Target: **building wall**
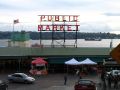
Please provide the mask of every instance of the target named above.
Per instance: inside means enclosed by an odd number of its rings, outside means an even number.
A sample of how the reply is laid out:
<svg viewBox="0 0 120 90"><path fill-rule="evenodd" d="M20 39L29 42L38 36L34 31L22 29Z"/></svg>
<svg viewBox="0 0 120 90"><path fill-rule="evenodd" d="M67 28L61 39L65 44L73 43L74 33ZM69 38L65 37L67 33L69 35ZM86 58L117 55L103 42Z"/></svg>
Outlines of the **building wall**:
<svg viewBox="0 0 120 90"><path fill-rule="evenodd" d="M0 42L0 47L8 47L8 41L10 40L6 39L1 39Z"/></svg>
<svg viewBox="0 0 120 90"><path fill-rule="evenodd" d="M30 47L30 45L29 41L12 41L11 43L10 41L10 46L13 47Z"/></svg>

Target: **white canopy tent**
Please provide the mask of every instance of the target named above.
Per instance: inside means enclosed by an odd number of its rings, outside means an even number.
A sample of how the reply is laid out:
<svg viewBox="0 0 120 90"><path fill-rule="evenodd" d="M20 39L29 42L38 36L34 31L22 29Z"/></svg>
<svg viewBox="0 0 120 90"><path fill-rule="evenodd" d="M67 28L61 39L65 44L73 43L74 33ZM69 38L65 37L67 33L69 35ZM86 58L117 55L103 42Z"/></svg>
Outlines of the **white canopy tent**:
<svg viewBox="0 0 120 90"><path fill-rule="evenodd" d="M81 65L96 65L98 63L94 62L88 58L78 63Z"/></svg>
<svg viewBox="0 0 120 90"><path fill-rule="evenodd" d="M67 66L67 74L68 72L68 66L75 66L80 65L80 61L79 63L76 59L72 58L71 60L65 62L65 63Z"/></svg>
<svg viewBox="0 0 120 90"><path fill-rule="evenodd" d="M71 60L65 62L66 65L80 65L80 61L79 63L76 59L72 58Z"/></svg>
<svg viewBox="0 0 120 90"><path fill-rule="evenodd" d="M88 58L87 58L84 60L80 62L79 62L82 67L82 74L84 75L84 74L88 74L89 70L88 70L88 66L90 70L90 66L93 71L93 68L95 68L95 67L93 67L95 65L95 66L98 64L96 62L94 62ZM86 66L87 65L87 66ZM91 66L92 66L92 67ZM94 69L95 70L95 69Z"/></svg>

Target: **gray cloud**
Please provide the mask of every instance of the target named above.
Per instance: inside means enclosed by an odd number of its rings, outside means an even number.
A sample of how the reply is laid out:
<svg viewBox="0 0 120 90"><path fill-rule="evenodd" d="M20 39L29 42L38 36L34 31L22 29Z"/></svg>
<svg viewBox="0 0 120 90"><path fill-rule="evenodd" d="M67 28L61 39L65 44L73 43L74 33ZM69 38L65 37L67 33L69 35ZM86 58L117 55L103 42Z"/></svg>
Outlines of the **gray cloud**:
<svg viewBox="0 0 120 90"><path fill-rule="evenodd" d="M98 22L93 22L89 23L81 23L80 26L80 31L83 32L109 32L113 30L110 28L109 27L107 24Z"/></svg>
<svg viewBox="0 0 120 90"><path fill-rule="evenodd" d="M99 32L107 32L112 30L104 24L97 23L100 19L95 18L91 19L92 17L96 16L94 14L99 13L102 15L105 15L108 19L110 15L111 16L120 16L120 12L118 7L118 9L112 5L107 2L112 1L112 0L80 0L24 0L17 0L20 2L18 3L11 3L15 1L11 0L1 0L0 3L0 15L2 16L6 15L15 17L15 16L19 15L21 17L26 15L24 14L30 15L34 13L36 14L40 14L46 12L44 13L48 12L48 15L51 12L56 14L60 12L63 12L63 14L68 14L68 12L70 12L74 14L74 11L80 13L82 17L83 14L83 21L83 22L87 23L84 25L84 24L80 26L80 30L84 31ZM84 16L84 13L85 15L87 11L88 17L86 14L86 18ZM91 14L91 17L89 13L93 13L93 14L93 16ZM85 19L88 18L89 23L87 20ZM116 13L114 12L115 10L117 11ZM94 21L95 21L97 22L92 23ZM92 20L90 21L89 21L89 19ZM84 19L86 20L85 22ZM99 16L97 17L99 18ZM90 25L87 25L88 24Z"/></svg>
<svg viewBox="0 0 120 90"><path fill-rule="evenodd" d="M120 16L120 13L114 13L110 12L112 13L104 13L104 15L109 16Z"/></svg>
<svg viewBox="0 0 120 90"><path fill-rule="evenodd" d="M91 1L87 0L82 1L84 0L77 0L73 1L69 0L43 0L45 1L37 0L33 1L31 0L31 2L25 3L24 2L18 3L12 4L14 3L9 3L10 1L5 3L4 1L4 3L0 3L0 5L3 7L0 9L13 10L17 10L15 11L19 10L23 11L30 10L45 10L49 9L47 10L51 9L55 10L57 9L61 10L68 9L68 10L73 9L85 10L94 9L100 9L101 7L100 8L101 4L101 1L99 0L94 1L94 0Z"/></svg>
<svg viewBox="0 0 120 90"><path fill-rule="evenodd" d="M5 4L0 3L0 9L14 9L14 6Z"/></svg>
<svg viewBox="0 0 120 90"><path fill-rule="evenodd" d="M46 6L43 8L54 9L62 9L60 10L69 9L67 10L74 9L83 10L87 10L92 9L90 10L96 9L100 9L101 7L99 6L102 6L102 2L98 1L100 2L95 2L97 1L93 2L92 0L92 2L88 0L82 1L83 0L73 1L69 0L71 1L66 0L68 1L62 0L55 0L52 2L44 2L44 6Z"/></svg>

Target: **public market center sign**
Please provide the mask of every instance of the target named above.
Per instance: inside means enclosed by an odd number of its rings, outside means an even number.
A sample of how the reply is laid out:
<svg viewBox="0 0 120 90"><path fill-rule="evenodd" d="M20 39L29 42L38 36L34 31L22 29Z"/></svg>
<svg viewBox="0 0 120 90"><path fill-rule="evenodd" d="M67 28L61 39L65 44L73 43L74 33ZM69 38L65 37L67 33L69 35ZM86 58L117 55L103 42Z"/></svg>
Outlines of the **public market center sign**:
<svg viewBox="0 0 120 90"><path fill-rule="evenodd" d="M79 15L37 15L39 16L39 20L38 31L78 31L79 29L79 25L80 27L79 22Z"/></svg>

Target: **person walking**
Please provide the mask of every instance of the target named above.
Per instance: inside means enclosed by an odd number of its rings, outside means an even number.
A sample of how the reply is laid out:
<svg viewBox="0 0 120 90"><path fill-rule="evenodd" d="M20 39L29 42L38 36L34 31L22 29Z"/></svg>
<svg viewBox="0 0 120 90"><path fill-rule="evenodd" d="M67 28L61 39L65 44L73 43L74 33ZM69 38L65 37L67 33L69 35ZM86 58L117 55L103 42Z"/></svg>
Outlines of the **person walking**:
<svg viewBox="0 0 120 90"><path fill-rule="evenodd" d="M108 83L108 88L111 88L111 82L113 79L113 77L111 73L109 75L108 73L107 83L108 81L107 85Z"/></svg>
<svg viewBox="0 0 120 90"><path fill-rule="evenodd" d="M106 85L105 76L106 74L104 68L101 73L101 79L103 87L103 90L106 90Z"/></svg>
<svg viewBox="0 0 120 90"><path fill-rule="evenodd" d="M102 71L101 75L101 79L104 83L105 81L105 71Z"/></svg>
<svg viewBox="0 0 120 90"><path fill-rule="evenodd" d="M119 78L118 74L114 76L114 88L117 89L118 87L118 76Z"/></svg>
<svg viewBox="0 0 120 90"><path fill-rule="evenodd" d="M82 77L79 73L79 79L82 79Z"/></svg>
<svg viewBox="0 0 120 90"><path fill-rule="evenodd" d="M67 75L65 75L64 78L64 85L68 84L67 83Z"/></svg>

